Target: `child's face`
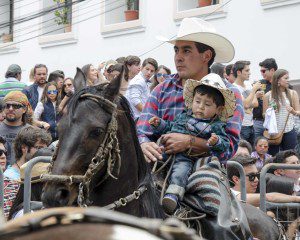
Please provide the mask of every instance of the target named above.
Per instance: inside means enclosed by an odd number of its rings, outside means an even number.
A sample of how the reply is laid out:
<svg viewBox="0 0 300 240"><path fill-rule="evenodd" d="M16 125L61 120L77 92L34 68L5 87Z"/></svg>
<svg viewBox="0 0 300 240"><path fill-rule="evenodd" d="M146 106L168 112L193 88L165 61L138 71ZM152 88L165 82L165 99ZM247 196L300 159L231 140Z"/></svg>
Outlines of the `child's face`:
<svg viewBox="0 0 300 240"><path fill-rule="evenodd" d="M57 96L58 92L56 87L54 85L50 85L48 88L47 93L48 98L53 102L54 101L56 101Z"/></svg>
<svg viewBox="0 0 300 240"><path fill-rule="evenodd" d="M196 92L193 99L192 110L194 117L199 118L213 118L215 115L220 113L222 109L222 107L221 106L217 107L212 98L210 98L206 95L201 95L197 93Z"/></svg>
<svg viewBox="0 0 300 240"><path fill-rule="evenodd" d="M266 154L268 152L268 148L269 148L267 140L263 139L262 139L258 141L255 147L256 152L259 154Z"/></svg>

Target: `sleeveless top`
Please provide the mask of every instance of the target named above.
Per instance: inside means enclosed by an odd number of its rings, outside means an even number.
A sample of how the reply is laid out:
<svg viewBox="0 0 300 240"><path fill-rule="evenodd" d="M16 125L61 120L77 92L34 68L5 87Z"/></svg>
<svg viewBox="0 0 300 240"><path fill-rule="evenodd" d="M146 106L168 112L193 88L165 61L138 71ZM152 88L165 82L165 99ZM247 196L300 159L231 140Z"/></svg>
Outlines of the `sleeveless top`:
<svg viewBox="0 0 300 240"><path fill-rule="evenodd" d="M277 109L275 112L277 125L278 131L281 132L284 128L286 120L288 115L287 106L291 106L290 102L285 93L285 92L282 93L283 97L283 101L281 100L279 101L280 105L279 112L277 107ZM284 133L290 132L294 127L294 118L292 114L290 114L285 128ZM270 92L269 102L269 106L275 105L276 107L276 103L275 100L271 98L271 94Z"/></svg>

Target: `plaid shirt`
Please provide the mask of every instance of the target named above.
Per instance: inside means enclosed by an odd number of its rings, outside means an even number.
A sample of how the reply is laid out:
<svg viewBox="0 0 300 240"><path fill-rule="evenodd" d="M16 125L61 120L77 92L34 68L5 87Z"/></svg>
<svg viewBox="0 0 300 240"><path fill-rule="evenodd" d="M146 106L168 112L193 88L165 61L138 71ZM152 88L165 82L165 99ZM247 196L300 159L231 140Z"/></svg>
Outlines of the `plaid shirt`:
<svg viewBox="0 0 300 240"><path fill-rule="evenodd" d="M160 136L154 134L153 130L148 121L149 121L151 117L156 116L164 120L173 121L176 116L182 112L184 108L183 91L182 81L179 78L178 74L172 75L162 83L157 86L151 93L143 109L143 111L137 123L137 127L138 135L140 143L154 141L156 141ZM220 162L225 163L234 154L237 148L240 137L240 133L242 121L243 121L244 113L243 105L241 95L238 89L228 82L224 81L227 87L234 92L236 99L236 108L232 117L228 121L226 125L226 132L230 140L230 147L221 156Z"/></svg>
<svg viewBox="0 0 300 240"><path fill-rule="evenodd" d="M4 177L4 204L3 211L6 218L8 217L10 209L11 208L17 194L19 189L20 184L17 181Z"/></svg>

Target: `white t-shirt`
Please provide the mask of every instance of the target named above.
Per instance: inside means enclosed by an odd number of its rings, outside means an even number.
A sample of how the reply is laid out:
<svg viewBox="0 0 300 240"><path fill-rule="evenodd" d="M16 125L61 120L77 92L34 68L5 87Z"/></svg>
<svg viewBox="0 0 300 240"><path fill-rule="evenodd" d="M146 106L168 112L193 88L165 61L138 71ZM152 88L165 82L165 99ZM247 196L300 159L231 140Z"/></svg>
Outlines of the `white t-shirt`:
<svg viewBox="0 0 300 240"><path fill-rule="evenodd" d="M38 100L40 103L42 95L43 94L44 88L40 87L39 85L37 89L38 93Z"/></svg>
<svg viewBox="0 0 300 240"><path fill-rule="evenodd" d="M245 109L244 107L245 113L244 118L242 124L242 126L253 126L253 108L249 108ZM238 85L235 83L234 84L239 90L244 99L246 99L250 94L252 90L252 87L249 81L244 81L245 87L242 87Z"/></svg>
<svg viewBox="0 0 300 240"><path fill-rule="evenodd" d="M233 189L234 188L230 188L231 191L234 195L236 197L241 194L241 192Z"/></svg>

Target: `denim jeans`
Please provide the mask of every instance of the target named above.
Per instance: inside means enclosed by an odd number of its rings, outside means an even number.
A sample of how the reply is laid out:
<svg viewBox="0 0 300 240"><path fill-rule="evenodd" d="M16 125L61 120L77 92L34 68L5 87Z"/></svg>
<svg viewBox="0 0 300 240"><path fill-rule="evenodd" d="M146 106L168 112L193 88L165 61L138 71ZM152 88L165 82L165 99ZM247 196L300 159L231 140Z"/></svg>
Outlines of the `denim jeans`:
<svg viewBox="0 0 300 240"><path fill-rule="evenodd" d="M254 126L253 124L254 130L255 139L260 136L263 136L263 133L265 129L264 130L263 123L265 121L259 120L254 120Z"/></svg>
<svg viewBox="0 0 300 240"><path fill-rule="evenodd" d="M247 141L251 144L252 147L254 143L254 130L253 126L242 126L240 134L241 138Z"/></svg>
<svg viewBox="0 0 300 240"><path fill-rule="evenodd" d="M294 129L289 132L283 134L283 136L282 141L280 145L271 145L270 144L268 153L274 156L280 151L288 150L293 149L296 147L297 143L297 135L295 130Z"/></svg>

